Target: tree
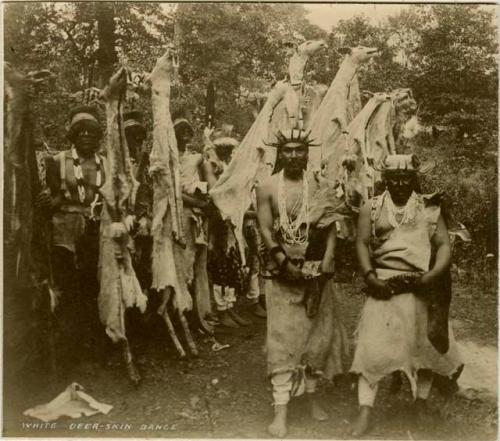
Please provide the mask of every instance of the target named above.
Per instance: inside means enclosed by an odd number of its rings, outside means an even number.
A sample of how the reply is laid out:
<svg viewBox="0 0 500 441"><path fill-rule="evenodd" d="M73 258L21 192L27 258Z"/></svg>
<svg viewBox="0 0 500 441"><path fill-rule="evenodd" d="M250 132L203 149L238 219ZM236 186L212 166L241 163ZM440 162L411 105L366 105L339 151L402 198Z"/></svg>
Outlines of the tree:
<svg viewBox="0 0 500 441"><path fill-rule="evenodd" d="M41 97L35 104L42 130L38 137L45 140L53 147L62 148L65 143L64 131L66 112L60 111L73 105L70 94L92 86L103 87L117 63L125 64L135 71L149 71L156 59L173 35L173 21L158 4L96 2L66 3L22 3L6 4L4 19L6 60L11 62L19 69L26 72L47 68L57 75L57 90Z"/></svg>
<svg viewBox="0 0 500 441"><path fill-rule="evenodd" d="M333 47L340 47L344 46L351 47L361 45L369 47L376 47L379 51L379 55L366 64L362 65L359 71L360 90L368 90L372 92L387 91L387 92L400 87L407 87L406 75L405 68L395 60L398 54L398 48L391 44L392 31L387 25L381 26L376 26L370 23L369 18L363 15L358 15L348 20L342 20L335 26L332 29L330 40Z"/></svg>
<svg viewBox="0 0 500 441"><path fill-rule="evenodd" d="M117 53L115 48L116 42L115 4L106 2L97 2L95 8L97 25L98 47L96 57L98 62L99 72L98 86L101 90L106 86L114 71L118 58Z"/></svg>
<svg viewBox="0 0 500 441"><path fill-rule="evenodd" d="M473 233L474 249L459 250L458 257L469 265L473 261L482 262L488 226L485 220L492 199L496 199L497 189L496 169L498 142L498 125L497 48L494 8L463 5L412 6L377 26L373 25L367 17L359 16L340 22L333 29L328 43L332 48L361 44L381 48L381 56L364 66L359 75L361 89L369 89L373 92L390 90L399 87L411 87L419 107L419 118L423 124L451 128L437 138L421 135L417 141L417 154L437 161L441 173L433 173L426 177L427 191L444 190L449 194L455 215ZM336 60L332 53L329 64L336 67Z"/></svg>
<svg viewBox="0 0 500 441"><path fill-rule="evenodd" d="M175 108L186 107L194 119L202 118L206 85L210 79L216 80L218 93L217 103L218 119L230 119L226 115L237 115L238 119L227 121L238 125L237 130L243 135L252 122L252 109L237 104L240 87L251 88L253 84L271 83L285 76L287 66L284 43L292 38L292 31L296 31L307 39L324 37L325 33L319 28L309 23L303 6L292 4L208 4L200 3L182 4L169 8L153 3L82 2L78 3L45 3L7 4L5 10L5 26L6 46L12 48L17 57L15 65L26 71L47 68L58 74L59 96L50 98L60 109L62 96L92 86L102 87L117 63L126 65L137 72L150 71L167 44L175 38L179 49L181 66L179 87L174 87L172 96ZM62 139L62 128L56 134ZM61 120L55 126L63 128Z"/></svg>
<svg viewBox="0 0 500 441"><path fill-rule="evenodd" d="M186 106L193 116L201 122L203 115L204 96L208 82L214 79L217 92L216 121L225 120L235 125L236 132L243 134L247 131L253 121L252 106L241 107L237 103L241 87L256 92L253 88L256 84L271 84L277 79L285 78L287 65L284 43L293 38L291 30L295 30L307 39L325 37L325 32L307 21L305 9L301 5L285 4L276 5L268 4L226 4L184 3L179 5L175 17L178 33L180 56L180 74L181 86L174 95L175 107Z"/></svg>
<svg viewBox="0 0 500 441"><path fill-rule="evenodd" d="M382 54L359 70L360 88L375 92L410 86L420 107L419 116L423 123L457 128L457 138L422 139L423 152L445 164L437 186L451 188L460 218L476 224L484 211L481 205L470 214L469 203L483 204L483 194L495 194L498 113L497 98L497 48L494 7L468 5L435 5L413 6L377 25L362 15L338 22L329 35L307 20L307 13L302 5L293 3L184 3L168 6L145 2L79 2L55 3L17 2L6 4L4 10L5 59L24 72L47 69L57 74L57 90L38 98L34 105L43 133L37 138L46 140L51 147L66 148L64 133L66 110L71 104L69 95L84 88L102 85L115 63L126 65L136 72L149 72L167 44L175 40L180 56L179 82L172 89L173 108L185 107L196 125L202 125L207 82L214 79L217 91L216 122L234 123L236 132L244 135L252 123L262 97L272 84L286 75L287 59L284 43L293 39L295 31L307 39L325 38L329 46L328 53L311 58L306 70L306 78L325 84L331 84L342 57L336 49L359 44L378 47ZM451 180L460 173L477 178L473 192ZM149 115L150 102L147 96L135 104ZM485 226L480 224L477 230L479 237Z"/></svg>
<svg viewBox="0 0 500 441"><path fill-rule="evenodd" d="M459 134L477 132L483 123L481 115L486 107L496 106L497 96L497 78L498 74L496 58L497 50L496 33L493 10L473 5L434 5L413 7L410 12L395 19L392 24L409 27L408 17L411 17L413 33L417 33L414 44L408 51L412 61L411 70L407 75L409 85L413 90L417 99L423 106L422 118L437 124L453 125L459 129ZM485 111L490 114L491 109Z"/></svg>
<svg viewBox="0 0 500 441"><path fill-rule="evenodd" d="M165 13L159 4L145 3L82 2L78 3L14 3L5 5L5 46L9 49L5 55L23 70L51 69L57 72L60 86L69 91L74 91L85 87L96 86L102 81L101 74L96 75L95 68L106 72L119 61L131 62L136 66L144 67L145 58L151 65L173 35L173 19Z"/></svg>

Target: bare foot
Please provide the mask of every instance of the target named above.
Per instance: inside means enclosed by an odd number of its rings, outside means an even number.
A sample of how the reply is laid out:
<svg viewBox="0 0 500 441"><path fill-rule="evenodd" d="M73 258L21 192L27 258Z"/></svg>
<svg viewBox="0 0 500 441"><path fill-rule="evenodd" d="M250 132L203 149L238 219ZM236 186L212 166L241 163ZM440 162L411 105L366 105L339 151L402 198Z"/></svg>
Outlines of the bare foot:
<svg viewBox="0 0 500 441"><path fill-rule="evenodd" d="M329 416L328 415L319 404L315 398L311 395L313 394L308 394L309 396L309 402L311 414L312 418L317 421L324 421L328 420Z"/></svg>
<svg viewBox="0 0 500 441"><path fill-rule="evenodd" d="M272 422L268 427L269 434L275 437L282 438L287 435L287 425L286 427L287 419L287 405L275 405L274 412L274 418Z"/></svg>
<svg viewBox="0 0 500 441"><path fill-rule="evenodd" d="M370 426L371 407L367 406L361 406L360 411L351 431L351 435L355 438L358 438L367 432Z"/></svg>
<svg viewBox="0 0 500 441"><path fill-rule="evenodd" d="M140 383L141 379L140 375L137 370L133 362L127 363L127 372L129 379L133 386L138 387Z"/></svg>

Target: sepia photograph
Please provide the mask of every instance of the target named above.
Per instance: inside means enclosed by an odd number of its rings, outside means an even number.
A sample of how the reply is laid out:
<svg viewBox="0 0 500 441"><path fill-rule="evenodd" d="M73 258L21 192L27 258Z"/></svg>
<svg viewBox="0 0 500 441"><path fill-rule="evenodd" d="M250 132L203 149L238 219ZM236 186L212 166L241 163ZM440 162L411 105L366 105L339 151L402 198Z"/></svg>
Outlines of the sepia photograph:
<svg viewBox="0 0 500 441"><path fill-rule="evenodd" d="M296 2L2 1L3 48L3 274L1 432L5 438L60 438L481 440L498 440L498 6L494 3L330 3Z"/></svg>

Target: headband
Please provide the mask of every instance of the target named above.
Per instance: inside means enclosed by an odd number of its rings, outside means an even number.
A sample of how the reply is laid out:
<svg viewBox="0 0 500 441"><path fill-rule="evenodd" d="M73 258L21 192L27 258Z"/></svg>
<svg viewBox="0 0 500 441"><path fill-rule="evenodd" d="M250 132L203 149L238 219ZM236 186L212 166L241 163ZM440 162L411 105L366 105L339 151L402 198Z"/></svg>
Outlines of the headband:
<svg viewBox="0 0 500 441"><path fill-rule="evenodd" d="M71 128L77 123L81 121L90 121L94 123L99 126L101 126L100 125L97 119L92 115L88 113L84 112L79 112L81 113L76 113L72 118L70 123L69 128Z"/></svg>
<svg viewBox="0 0 500 441"><path fill-rule="evenodd" d="M126 129L132 127L137 127L144 128L141 123L140 124L137 120L131 119L124 121L124 128Z"/></svg>

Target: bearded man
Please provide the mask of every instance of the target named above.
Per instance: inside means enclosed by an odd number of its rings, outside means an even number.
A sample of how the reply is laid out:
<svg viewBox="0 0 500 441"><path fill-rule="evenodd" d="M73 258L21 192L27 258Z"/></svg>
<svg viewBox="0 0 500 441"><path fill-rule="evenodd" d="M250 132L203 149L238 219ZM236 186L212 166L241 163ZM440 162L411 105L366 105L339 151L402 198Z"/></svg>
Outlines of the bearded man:
<svg viewBox="0 0 500 441"><path fill-rule="evenodd" d="M262 240L267 251L263 258L267 280L266 289L267 331L267 366L273 389L274 418L268 429L270 435L283 438L287 432L287 410L290 397L302 394L305 390L309 401L312 417L317 420L324 420L328 417L314 398L317 378L315 370L307 369L303 359L308 347L310 335L321 313L317 313L319 308L319 299L332 301L334 258L336 236L335 223L331 222L322 232L323 250L319 251L316 243L311 250L313 234L317 225L311 218L310 204L319 188L319 182L314 174L306 172L309 148L312 144L308 133L298 129L277 133L277 143L271 144L278 148L277 163L274 174L259 184L257 188L257 214ZM338 361L331 362L329 366L340 365ZM338 358L338 352L332 355Z"/></svg>
<svg viewBox="0 0 500 441"><path fill-rule="evenodd" d="M434 314L430 305L440 293L439 282L451 263L451 252L447 229L436 197L418 194L418 172L424 172L425 168L414 155L388 155L384 160L381 168L383 181L386 187L384 193L371 199L361 209L358 221L356 246L358 259L367 287L367 298L364 305L358 329L357 343L351 372L359 374L358 393L360 412L352 431L354 437L359 437L369 429L371 413L380 380L385 376L399 370L407 375L420 414L425 408L425 401L429 395L434 373L450 378L459 371L462 365L451 329L445 322L446 343L443 348L442 337L432 335Z"/></svg>

